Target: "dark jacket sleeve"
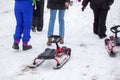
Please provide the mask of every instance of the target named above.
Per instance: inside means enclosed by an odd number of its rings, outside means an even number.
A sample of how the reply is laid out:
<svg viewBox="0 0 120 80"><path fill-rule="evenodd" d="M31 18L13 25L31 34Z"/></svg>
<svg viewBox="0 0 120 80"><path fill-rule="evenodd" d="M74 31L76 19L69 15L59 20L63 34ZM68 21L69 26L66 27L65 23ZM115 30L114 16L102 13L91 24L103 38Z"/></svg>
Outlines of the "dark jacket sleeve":
<svg viewBox="0 0 120 80"><path fill-rule="evenodd" d="M113 4L114 0L108 0L108 5L111 6Z"/></svg>
<svg viewBox="0 0 120 80"><path fill-rule="evenodd" d="M65 0L65 2L69 2L70 4L70 0Z"/></svg>
<svg viewBox="0 0 120 80"><path fill-rule="evenodd" d="M88 6L87 5L90 0L83 0L82 5L84 7Z"/></svg>

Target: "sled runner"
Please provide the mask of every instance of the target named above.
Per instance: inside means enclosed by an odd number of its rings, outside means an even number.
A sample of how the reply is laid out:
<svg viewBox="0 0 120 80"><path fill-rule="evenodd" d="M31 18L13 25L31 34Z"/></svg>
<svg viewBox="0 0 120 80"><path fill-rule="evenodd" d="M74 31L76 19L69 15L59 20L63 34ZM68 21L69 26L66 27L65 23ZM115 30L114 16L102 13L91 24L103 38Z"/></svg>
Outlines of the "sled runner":
<svg viewBox="0 0 120 80"><path fill-rule="evenodd" d="M117 34L120 32L120 25L116 25L118 26L112 26L114 27L110 28L111 32L114 33L115 36L110 36L110 37L105 39L105 45L108 52L111 57L115 57L116 55L116 54L120 52L120 36L119 38Z"/></svg>
<svg viewBox="0 0 120 80"><path fill-rule="evenodd" d="M58 44L58 43L60 40L60 36L56 35L53 35L51 36L53 39L51 43L55 43L56 45L56 49L54 49L46 48L44 52L43 52L35 58L32 65L29 65L29 68L35 68L41 65L44 61L52 59L56 61L56 67L55 65L54 69L59 69L70 59L71 53L71 48L67 48L66 46L60 48Z"/></svg>

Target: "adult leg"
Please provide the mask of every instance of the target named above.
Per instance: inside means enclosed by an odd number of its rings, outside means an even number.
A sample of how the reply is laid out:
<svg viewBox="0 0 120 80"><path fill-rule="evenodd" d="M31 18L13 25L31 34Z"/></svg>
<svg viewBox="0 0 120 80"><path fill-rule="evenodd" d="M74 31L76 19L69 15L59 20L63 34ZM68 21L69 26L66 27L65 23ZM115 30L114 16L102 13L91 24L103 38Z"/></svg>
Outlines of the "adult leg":
<svg viewBox="0 0 120 80"><path fill-rule="evenodd" d="M101 10L99 14L99 30L98 28L99 32L99 37L103 37L103 39L106 35L106 19L108 11L109 10Z"/></svg>
<svg viewBox="0 0 120 80"><path fill-rule="evenodd" d="M60 38L61 36L60 43L63 44L64 42L64 27L65 29L64 24L64 16L65 10L59 10L59 32Z"/></svg>
<svg viewBox="0 0 120 80"><path fill-rule="evenodd" d="M54 27L56 16L57 10L54 10L50 9L50 17L48 30L48 38L47 45L50 46L51 44L52 39L51 35L53 35Z"/></svg>
<svg viewBox="0 0 120 80"><path fill-rule="evenodd" d="M63 39L64 37L64 16L65 10L59 10L59 34Z"/></svg>
<svg viewBox="0 0 120 80"><path fill-rule="evenodd" d="M50 9L50 17L48 29L48 37L52 35L53 35L54 28L56 16L57 10L54 10Z"/></svg>
<svg viewBox="0 0 120 80"><path fill-rule="evenodd" d="M44 19L44 0L40 0L38 3L38 16L37 29L38 31L42 31L43 27Z"/></svg>
<svg viewBox="0 0 120 80"><path fill-rule="evenodd" d="M39 9L34 7L38 6L38 1L36 1L36 5L33 5L33 12L32 23L32 27L31 28L33 32L36 32L36 29L38 20L38 16L39 12L38 14Z"/></svg>
<svg viewBox="0 0 120 80"><path fill-rule="evenodd" d="M94 34L98 34L98 26L99 28L98 24L99 16L98 18L99 12L98 10L93 10L94 15L94 19L93 28L93 32Z"/></svg>
<svg viewBox="0 0 120 80"><path fill-rule="evenodd" d="M32 24L31 28L33 32L36 32L37 23L38 19L38 17L33 16L32 19Z"/></svg>

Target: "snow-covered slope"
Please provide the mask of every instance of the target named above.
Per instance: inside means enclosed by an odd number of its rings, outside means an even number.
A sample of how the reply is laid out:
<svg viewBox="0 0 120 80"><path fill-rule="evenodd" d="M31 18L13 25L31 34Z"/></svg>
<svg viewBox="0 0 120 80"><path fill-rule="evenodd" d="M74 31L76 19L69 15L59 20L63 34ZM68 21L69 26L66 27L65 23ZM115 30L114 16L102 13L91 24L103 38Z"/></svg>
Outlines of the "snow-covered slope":
<svg viewBox="0 0 120 80"><path fill-rule="evenodd" d="M14 14L14 0L8 1L10 0L4 0L6 1L1 0L0 3L0 32L0 80L120 80L120 54L118 54L116 58L113 58L109 57L104 45L104 39L100 40L97 36L92 33L93 14L91 9L90 9L88 5L86 9L83 13L81 10L81 3L76 2L75 0L73 6L70 7L69 10L66 10L65 19L65 43L64 45L71 48L72 50L71 55L72 53L71 58L67 64L64 67L59 70L53 70L52 67L55 66L55 62L53 60L47 61L37 69L28 71L29 72L23 72L21 71L26 65L31 64L34 58L39 54L44 51L44 49L48 47L46 44L47 40L47 33L49 17L49 10L48 10L45 5L44 24L44 28L42 32L37 32L35 33L31 32L31 38L30 45L31 43L33 47L34 48L28 51L22 51L22 49L19 50L21 51L17 51L17 52L12 49L13 40L13 36L16 24ZM119 0L115 0L114 4L112 5L108 15L107 22L107 34L108 36L112 35L112 34L109 29L114 25L116 25L120 24L120 8L119 4L120 2ZM58 34L58 19L56 19L55 30L55 34ZM54 45L49 48L55 48L55 46ZM21 49L21 45L20 43L20 47Z"/></svg>

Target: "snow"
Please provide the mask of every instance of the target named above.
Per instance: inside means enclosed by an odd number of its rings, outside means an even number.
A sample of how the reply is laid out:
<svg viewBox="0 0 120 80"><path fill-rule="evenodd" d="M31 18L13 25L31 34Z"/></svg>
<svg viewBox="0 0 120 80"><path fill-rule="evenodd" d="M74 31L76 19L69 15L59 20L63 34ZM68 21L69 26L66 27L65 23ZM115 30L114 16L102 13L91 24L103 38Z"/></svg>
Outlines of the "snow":
<svg viewBox="0 0 120 80"><path fill-rule="evenodd" d="M120 80L120 54L116 55L118 56L114 58L109 57L104 44L104 39L99 39L98 36L94 35L92 31L93 15L92 10L91 10L88 5L84 12L81 11L81 4L76 1L74 1L73 6L71 6L67 11L66 9L65 18L65 44L59 46L66 46L71 48L72 50L71 54L71 58L66 65L62 68L58 70L53 70L52 68L56 65L54 60L49 60L44 63L39 67L37 69L28 71L26 72L22 72L22 68L23 70L27 64L28 65L31 64L34 58L42 52L49 46L46 45L47 39L47 33L49 18L49 10L48 10L45 5L44 24L44 28L42 32L31 32L31 36L30 45L31 43L33 47L34 48L28 51L22 51L21 43L20 46L20 51L14 51L12 48L13 40L13 36L15 28L16 23L14 15L14 0L4 0L6 1L1 0L0 3L0 22L1 20L0 27L0 76L0 80ZM120 2L119 0L115 0L114 4L112 5L107 18L107 36L114 35L110 32L109 28L115 25L119 25L120 21L120 8L119 4ZM58 21L56 18L55 30L55 34L58 34ZM55 45L54 45L49 48L55 48Z"/></svg>

